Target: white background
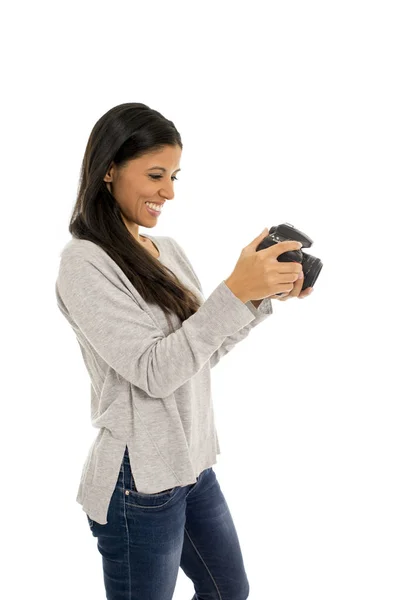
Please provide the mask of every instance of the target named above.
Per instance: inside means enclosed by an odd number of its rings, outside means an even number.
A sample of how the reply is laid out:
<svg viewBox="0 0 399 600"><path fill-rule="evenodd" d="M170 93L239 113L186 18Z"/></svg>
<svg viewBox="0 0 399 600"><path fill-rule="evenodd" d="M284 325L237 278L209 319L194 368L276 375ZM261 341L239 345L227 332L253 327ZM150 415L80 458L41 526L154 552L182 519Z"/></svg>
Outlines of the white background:
<svg viewBox="0 0 399 600"><path fill-rule="evenodd" d="M174 122L184 145L174 202L168 202L155 228L139 232L174 237L186 251L202 283L206 297L232 272L240 253L264 228L288 221L315 240L309 252L322 260L324 266L310 298L272 301L274 312L212 370L213 399L222 454L214 468L234 519L251 588L250 600L397 600L399 593L398 385L397 380L398 223L395 217L398 200L398 3L382 1L284 2L131 2L27 3L9 4L3 13L2 52L2 261L3 349L1 458L2 462L2 566L2 596L10 600L25 598L91 600L105 598L100 555L76 496L82 466L97 431L90 424L90 384L74 334L57 308L54 288L61 250L70 238L68 225L77 190L80 165L90 131L102 114L121 102L144 102ZM192 599L194 586L180 569L173 600Z"/></svg>

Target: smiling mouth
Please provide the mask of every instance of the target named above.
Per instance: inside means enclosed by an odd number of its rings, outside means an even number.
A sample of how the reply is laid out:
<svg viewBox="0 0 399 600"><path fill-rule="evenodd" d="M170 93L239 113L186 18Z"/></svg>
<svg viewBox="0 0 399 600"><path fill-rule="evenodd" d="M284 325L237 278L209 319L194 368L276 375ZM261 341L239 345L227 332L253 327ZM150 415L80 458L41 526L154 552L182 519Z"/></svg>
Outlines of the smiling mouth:
<svg viewBox="0 0 399 600"><path fill-rule="evenodd" d="M159 210L152 208L146 203L145 204L147 211L153 216L159 216L161 213L162 209L160 207Z"/></svg>
<svg viewBox="0 0 399 600"><path fill-rule="evenodd" d="M145 203L146 205L151 204L161 208L162 210L162 208L164 204L165 203L157 203L150 201L146 201Z"/></svg>

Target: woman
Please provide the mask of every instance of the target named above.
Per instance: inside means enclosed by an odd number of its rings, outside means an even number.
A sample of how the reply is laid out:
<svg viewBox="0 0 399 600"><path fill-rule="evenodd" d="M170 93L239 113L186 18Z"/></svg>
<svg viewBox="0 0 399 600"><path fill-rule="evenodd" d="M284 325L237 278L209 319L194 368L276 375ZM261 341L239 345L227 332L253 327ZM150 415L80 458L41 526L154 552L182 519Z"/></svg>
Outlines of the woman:
<svg viewBox="0 0 399 600"><path fill-rule="evenodd" d="M182 139L172 122L142 103L125 103L111 109L98 120L89 137L83 160L79 191L69 227L72 238L62 250L56 289L57 304L76 335L91 382L91 416L93 426L99 429L83 467L77 500L82 506L102 557L105 590L109 600L171 600L180 566L195 585L195 598L242 600L248 597L249 587L237 534L226 502L212 467L220 450L215 424L210 387L210 369L256 326L273 313L270 298L280 292L299 294L296 284L302 265L277 262L277 254L297 247L296 242L285 242L256 253L256 247L267 233L267 229L244 249L230 277L222 281L205 301L200 283L186 254L176 240L167 236L141 236L138 227L154 228L166 202L174 198L174 182L181 165Z"/></svg>

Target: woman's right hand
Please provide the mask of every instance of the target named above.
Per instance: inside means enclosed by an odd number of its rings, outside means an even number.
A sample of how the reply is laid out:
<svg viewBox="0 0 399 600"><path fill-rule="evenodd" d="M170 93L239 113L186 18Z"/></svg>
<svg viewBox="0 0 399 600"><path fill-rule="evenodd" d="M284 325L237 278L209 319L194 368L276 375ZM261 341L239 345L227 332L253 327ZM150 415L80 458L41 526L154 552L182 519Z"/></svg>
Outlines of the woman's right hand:
<svg viewBox="0 0 399 600"><path fill-rule="evenodd" d="M245 303L249 300L258 300L282 293L289 293L292 289L302 270L302 263L292 262L281 262L277 260L278 256L288 251L301 249L301 243L291 240L280 242L262 250L256 251L257 247L270 231L266 228L263 232L252 241L248 246L244 247L232 273L225 281L226 284L237 297Z"/></svg>

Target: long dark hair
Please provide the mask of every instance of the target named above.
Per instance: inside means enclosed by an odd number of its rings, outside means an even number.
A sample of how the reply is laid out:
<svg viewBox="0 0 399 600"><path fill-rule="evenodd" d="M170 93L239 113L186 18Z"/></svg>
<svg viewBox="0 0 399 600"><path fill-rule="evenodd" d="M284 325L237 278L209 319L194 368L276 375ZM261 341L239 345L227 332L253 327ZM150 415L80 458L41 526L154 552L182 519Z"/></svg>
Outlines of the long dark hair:
<svg viewBox="0 0 399 600"><path fill-rule="evenodd" d="M178 145L183 148L180 135L173 123L158 112L141 103L123 103L112 108L95 123L88 140L82 164L77 198L69 225L69 231L75 238L88 240L100 246L119 266L145 301L157 303L163 310L169 322L168 314L175 313L183 321L196 312L200 305L195 295L179 282L175 274L147 251L143 247L128 230L122 218L119 206L103 179L112 162L119 167L131 159L139 158L147 153L162 150L165 145Z"/></svg>

